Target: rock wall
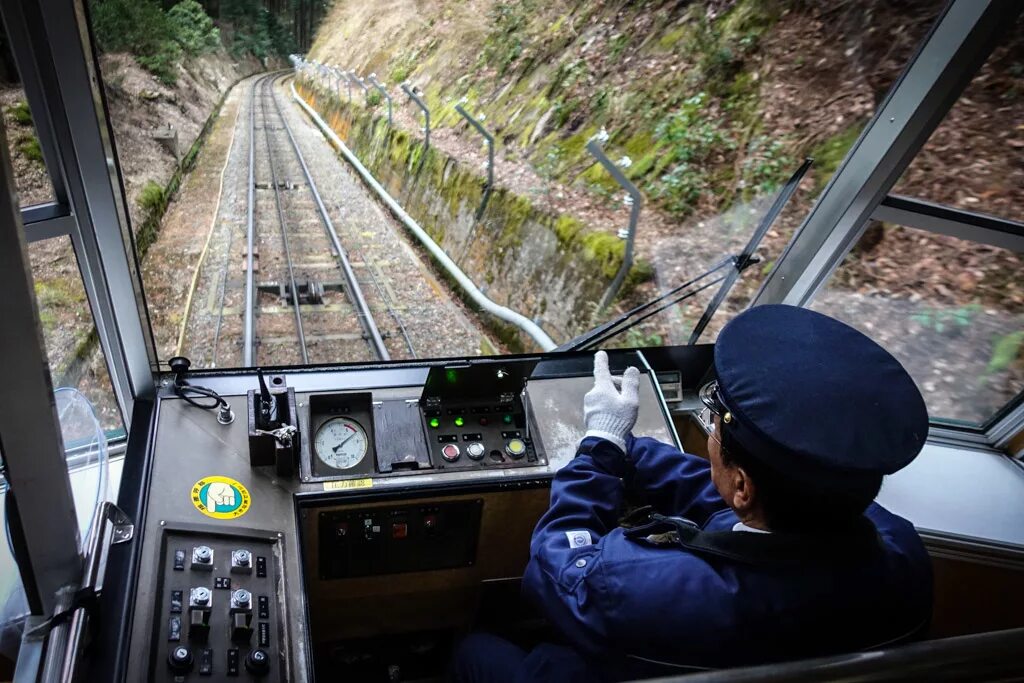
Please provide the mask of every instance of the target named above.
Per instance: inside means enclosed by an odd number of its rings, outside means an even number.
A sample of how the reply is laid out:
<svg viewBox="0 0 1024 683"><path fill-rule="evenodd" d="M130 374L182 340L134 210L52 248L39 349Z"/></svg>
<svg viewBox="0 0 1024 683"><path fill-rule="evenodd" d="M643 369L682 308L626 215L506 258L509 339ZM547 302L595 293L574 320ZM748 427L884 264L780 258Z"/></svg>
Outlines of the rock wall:
<svg viewBox="0 0 1024 683"><path fill-rule="evenodd" d="M590 327L595 307L623 262L625 242L612 235L588 231L580 221L567 216L556 216L536 209L527 199L501 188L495 189L479 222L475 217L486 187L486 177L433 147L424 154L422 143L402 130L388 128L386 116L373 116L354 108L310 82L299 81L296 88L399 203L493 300L536 320L559 343ZM529 348L532 343L513 328L491 318L492 328L513 349ZM651 274L644 262L635 262L626 283L627 288Z"/></svg>

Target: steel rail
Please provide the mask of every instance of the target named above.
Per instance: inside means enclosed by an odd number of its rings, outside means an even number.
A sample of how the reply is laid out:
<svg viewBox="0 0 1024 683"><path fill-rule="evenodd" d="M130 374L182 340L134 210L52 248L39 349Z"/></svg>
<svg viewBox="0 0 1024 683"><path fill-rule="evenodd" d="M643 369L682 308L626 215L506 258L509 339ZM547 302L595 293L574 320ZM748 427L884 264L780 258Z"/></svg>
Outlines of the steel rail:
<svg viewBox="0 0 1024 683"><path fill-rule="evenodd" d="M244 315L243 366L250 367L254 366L254 312L254 203L255 173L255 119L256 93L258 86L268 77L264 77L254 81L251 91L249 118L249 164L247 198L247 247Z"/></svg>
<svg viewBox="0 0 1024 683"><path fill-rule="evenodd" d="M288 236L286 223L281 205L280 190L278 183L266 104L266 87L271 87L270 98L276 103L273 93L273 79L269 78L262 81L263 92L260 98L260 104L263 117L263 129L267 147L267 155L275 206L284 252L292 302L294 309L298 341L303 364L309 364L308 352L302 322L300 298L296 283ZM287 125L279 108L275 106L276 111L283 124ZM307 175L307 181L311 182Z"/></svg>
<svg viewBox="0 0 1024 683"><path fill-rule="evenodd" d="M344 277L349 295L352 300L364 332L366 339L381 361L390 361L390 356L348 259L346 252L335 229L302 154L281 109L275 94L271 89L270 97L280 117L282 124L301 167L308 186L314 198L322 223L329 238L335 249L340 267Z"/></svg>

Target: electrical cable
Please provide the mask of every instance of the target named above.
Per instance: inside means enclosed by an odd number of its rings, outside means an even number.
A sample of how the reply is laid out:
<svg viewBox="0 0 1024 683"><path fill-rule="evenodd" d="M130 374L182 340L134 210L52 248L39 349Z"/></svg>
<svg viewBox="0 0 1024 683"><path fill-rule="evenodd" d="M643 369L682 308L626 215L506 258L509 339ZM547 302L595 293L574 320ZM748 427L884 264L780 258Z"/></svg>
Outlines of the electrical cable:
<svg viewBox="0 0 1024 683"><path fill-rule="evenodd" d="M219 409L218 420L221 424L230 424L234 419L234 414L227 400L210 388L190 383L184 378L191 364L188 358L177 356L168 361L174 374L173 388L176 395L194 407L210 411ZM213 403L208 403L197 400L195 396L212 399Z"/></svg>

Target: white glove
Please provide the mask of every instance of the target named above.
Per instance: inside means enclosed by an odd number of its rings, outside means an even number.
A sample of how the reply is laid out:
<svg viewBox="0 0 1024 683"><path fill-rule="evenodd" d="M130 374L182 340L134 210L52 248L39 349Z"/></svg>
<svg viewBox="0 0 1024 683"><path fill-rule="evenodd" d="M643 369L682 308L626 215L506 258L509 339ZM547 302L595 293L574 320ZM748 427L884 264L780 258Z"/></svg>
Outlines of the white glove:
<svg viewBox="0 0 1024 683"><path fill-rule="evenodd" d="M625 453L625 439L632 429L637 419L639 402L638 394L639 378L639 370L634 367L628 367L622 378L612 378L608 365L608 357L606 351L597 351L594 360L594 387L584 396L584 414L586 429L586 435L605 439L617 446ZM616 384L621 384L621 392L617 389Z"/></svg>

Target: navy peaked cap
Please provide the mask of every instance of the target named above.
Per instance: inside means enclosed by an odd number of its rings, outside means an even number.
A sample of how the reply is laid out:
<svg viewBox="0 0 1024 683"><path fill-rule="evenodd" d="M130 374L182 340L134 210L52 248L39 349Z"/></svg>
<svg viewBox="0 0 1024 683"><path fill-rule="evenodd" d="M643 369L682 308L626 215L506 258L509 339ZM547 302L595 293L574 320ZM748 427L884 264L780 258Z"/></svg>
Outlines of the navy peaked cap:
<svg viewBox="0 0 1024 683"><path fill-rule="evenodd" d="M928 414L922 395L908 373L892 355L862 333L841 322L808 309L782 305L763 305L748 310L735 317L720 333L714 351L720 399L733 418L722 430L751 456L784 475L807 484L838 491L856 491L908 465L922 449L928 432Z"/></svg>

